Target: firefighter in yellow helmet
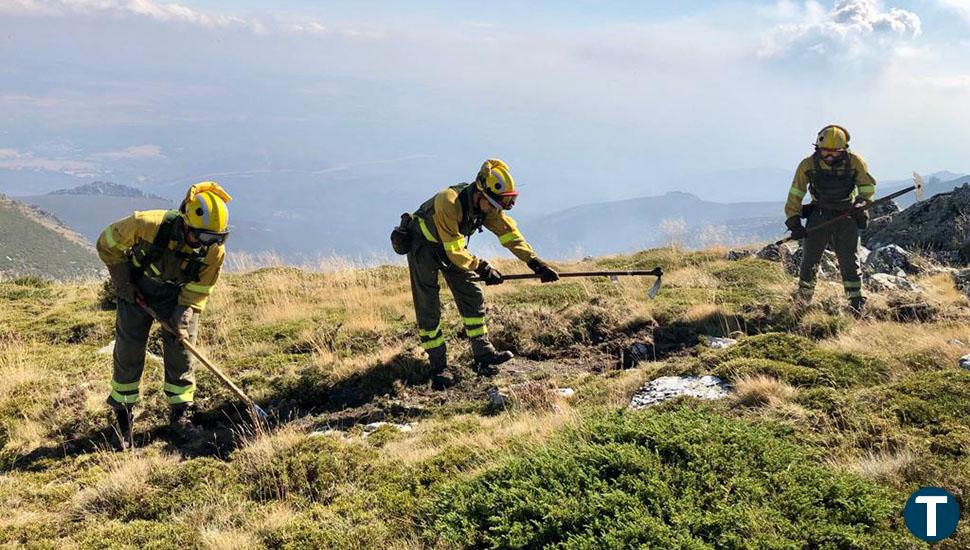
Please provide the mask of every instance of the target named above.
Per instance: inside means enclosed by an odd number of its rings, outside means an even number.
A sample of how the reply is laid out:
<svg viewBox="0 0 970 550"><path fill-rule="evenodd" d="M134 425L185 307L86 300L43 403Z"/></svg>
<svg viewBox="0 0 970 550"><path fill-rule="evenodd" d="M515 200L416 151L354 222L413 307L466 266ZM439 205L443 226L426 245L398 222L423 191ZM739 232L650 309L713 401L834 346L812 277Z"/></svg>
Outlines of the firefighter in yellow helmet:
<svg viewBox="0 0 970 550"><path fill-rule="evenodd" d="M538 274L543 282L552 282L560 279L556 271L538 257L518 229L516 223L506 212L514 206L518 193L508 165L497 158L484 161L473 184L464 183L446 188L427 201L411 216L406 216L396 234L404 236L404 243L395 242L395 251L407 254L413 297L421 344L429 355L433 385L439 389L455 383L454 373L448 368L445 338L441 324L438 273L442 273L453 295L473 352L475 372L484 375L497 374L495 366L514 358L510 351L497 351L488 338L483 290L471 279L477 274L487 286L503 283L502 274L485 260L472 255L467 246L472 235L484 227L497 236L500 243Z"/></svg>
<svg viewBox="0 0 970 550"><path fill-rule="evenodd" d="M854 313L860 314L865 302L862 291L859 230L865 227L868 220L866 212L860 212L852 217L818 231L812 231L813 227L871 202L875 192L876 181L869 173L866 163L861 156L849 150L850 133L839 125L828 125L818 133L813 154L801 161L796 171L785 207L786 225L795 239L803 239L798 288L795 296L797 305L801 307L810 303L814 293L818 266L826 247L830 246L837 256L845 294ZM803 206L802 199L810 193L812 202ZM807 219L807 226L802 225L801 219Z"/></svg>
<svg viewBox="0 0 970 550"><path fill-rule="evenodd" d="M132 441L132 409L139 398L139 389L152 317L135 302L141 299L193 343L197 332L197 321L219 276L224 257L224 243L228 235L228 203L232 198L216 182L203 182L190 187L178 210L154 210L137 212L108 226L97 240L98 255L107 266L117 297L116 338L113 359L113 373L108 403L116 413L120 448L128 447ZM175 436L185 439L198 434L187 415L196 389L191 369L192 357L173 335L164 332L164 391L170 406L170 425Z"/></svg>

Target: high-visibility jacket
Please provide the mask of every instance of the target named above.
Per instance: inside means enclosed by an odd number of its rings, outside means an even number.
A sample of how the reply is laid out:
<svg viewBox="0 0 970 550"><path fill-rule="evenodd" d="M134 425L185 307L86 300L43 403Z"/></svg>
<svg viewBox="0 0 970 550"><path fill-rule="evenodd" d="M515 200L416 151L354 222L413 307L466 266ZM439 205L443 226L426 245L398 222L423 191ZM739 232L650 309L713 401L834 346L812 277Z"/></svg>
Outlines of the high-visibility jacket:
<svg viewBox="0 0 970 550"><path fill-rule="evenodd" d="M856 197L871 200L875 193L876 180L869 173L867 165L863 158L851 151L847 151L843 159L831 167L821 160L817 153L802 160L796 170L785 207L786 218L799 215L804 196L810 192L812 197L812 202L821 206L841 210L849 208Z"/></svg>
<svg viewBox="0 0 970 550"><path fill-rule="evenodd" d="M186 246L179 230L183 221L175 211L152 210L137 212L108 226L97 240L97 251L102 261L108 266L128 262L135 278L144 276L179 288L178 303L201 312L205 307L209 296L219 277L224 258L224 246L217 245L195 249ZM160 231L166 220L174 225L167 243L155 243Z"/></svg>
<svg viewBox="0 0 970 550"><path fill-rule="evenodd" d="M452 264L461 269L472 271L478 268L480 260L470 253L467 248L468 238L475 232L484 227L497 236L501 245L508 249L518 258L524 262L528 262L537 257L535 253L518 229L515 221L503 211L499 210L488 214L483 213L472 203L473 185L465 183L446 188L424 203L414 214L421 235L415 238L422 238L441 247Z"/></svg>

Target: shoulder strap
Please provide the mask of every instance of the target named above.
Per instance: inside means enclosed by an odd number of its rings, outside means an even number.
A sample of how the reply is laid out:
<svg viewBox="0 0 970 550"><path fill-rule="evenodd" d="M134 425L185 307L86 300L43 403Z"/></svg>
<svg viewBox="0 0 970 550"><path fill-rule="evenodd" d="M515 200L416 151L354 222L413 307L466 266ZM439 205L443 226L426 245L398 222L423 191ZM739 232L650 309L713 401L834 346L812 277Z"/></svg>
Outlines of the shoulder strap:
<svg viewBox="0 0 970 550"><path fill-rule="evenodd" d="M175 210L169 210L166 213L162 223L160 226L155 238L152 243L152 247L157 248L167 248L172 236L173 231L177 218L179 218L179 212Z"/></svg>

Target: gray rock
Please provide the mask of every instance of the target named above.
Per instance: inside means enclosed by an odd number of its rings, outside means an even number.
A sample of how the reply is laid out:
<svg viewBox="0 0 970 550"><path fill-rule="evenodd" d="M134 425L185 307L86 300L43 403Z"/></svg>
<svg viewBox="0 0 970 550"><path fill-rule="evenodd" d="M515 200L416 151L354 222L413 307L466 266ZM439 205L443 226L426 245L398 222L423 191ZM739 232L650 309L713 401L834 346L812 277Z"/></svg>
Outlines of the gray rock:
<svg viewBox="0 0 970 550"><path fill-rule="evenodd" d="M970 354L964 356L959 359L959 365L961 368L970 370Z"/></svg>
<svg viewBox="0 0 970 550"><path fill-rule="evenodd" d="M952 277L956 288L961 291L970 298L970 269L961 269L952 273Z"/></svg>
<svg viewBox="0 0 970 550"><path fill-rule="evenodd" d="M920 273L921 269L912 262L913 255L901 247L895 244L891 244L874 249L869 255L863 266L866 273L881 273L893 275L911 275Z"/></svg>
<svg viewBox="0 0 970 550"><path fill-rule="evenodd" d="M873 205L869 210L871 218L875 220L887 216L891 216L899 212L900 212L899 206L892 200L891 200Z"/></svg>
<svg viewBox="0 0 970 550"><path fill-rule="evenodd" d="M510 401L508 396L502 393L496 388L490 388L486 393L487 406L489 410L494 411L502 410L508 406Z"/></svg>
<svg viewBox="0 0 970 550"><path fill-rule="evenodd" d="M557 391L558 395L564 398L571 398L575 396L575 390L571 388L558 388Z"/></svg>
<svg viewBox="0 0 970 550"><path fill-rule="evenodd" d="M831 279L839 277L838 261L834 252L827 248L823 251L823 255L818 267L820 276L824 279ZM797 277L799 273L804 250L800 247L784 257L784 261L786 270L790 275Z"/></svg>
<svg viewBox="0 0 970 550"><path fill-rule="evenodd" d="M886 223L871 224L862 234L863 243L873 249L890 244L896 244L908 249L920 248L922 254L944 264L964 266L970 263L970 185L964 184L951 192L938 194L915 204L896 214Z"/></svg>
<svg viewBox="0 0 970 550"><path fill-rule="evenodd" d="M783 255L783 245L769 244L757 252L754 256L757 258L770 261L782 261Z"/></svg>
<svg viewBox="0 0 970 550"><path fill-rule="evenodd" d="M399 424L380 421L366 424L363 428L365 435L372 433L383 427L388 426L401 432L408 432L412 431L412 427L407 424Z"/></svg>
<svg viewBox="0 0 970 550"><path fill-rule="evenodd" d="M731 338L716 337L710 336L702 336L702 341L709 347L713 349L724 349L736 344L738 340Z"/></svg>
<svg viewBox="0 0 970 550"><path fill-rule="evenodd" d="M676 376L668 376L655 379L638 390L631 399L629 407L636 410L650 406L681 396L688 396L708 400L716 400L728 396L730 387L718 377L712 376L697 377L693 376L680 377Z"/></svg>
<svg viewBox="0 0 970 550"><path fill-rule="evenodd" d="M865 279L866 286L871 290L879 292L890 291L898 291L917 292L923 290L919 286L913 283L903 276L893 275L885 273L875 273Z"/></svg>
<svg viewBox="0 0 970 550"><path fill-rule="evenodd" d="M740 250L730 250L726 255L726 259L729 261L737 261L746 258L751 257L754 253L750 250L738 249Z"/></svg>

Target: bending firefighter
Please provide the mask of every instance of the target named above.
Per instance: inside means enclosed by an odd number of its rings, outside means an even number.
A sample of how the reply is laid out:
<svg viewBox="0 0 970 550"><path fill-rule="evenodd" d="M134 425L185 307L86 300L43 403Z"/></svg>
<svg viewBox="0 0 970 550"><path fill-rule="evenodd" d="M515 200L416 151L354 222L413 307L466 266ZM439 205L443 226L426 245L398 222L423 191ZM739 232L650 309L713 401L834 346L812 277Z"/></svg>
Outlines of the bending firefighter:
<svg viewBox="0 0 970 550"><path fill-rule="evenodd" d="M802 246L803 255L800 267L798 289L795 296L797 305L802 308L811 302L815 289L818 267L826 246L830 246L837 257L845 293L851 309L860 314L865 301L862 291L859 229L865 228L868 220L868 212L860 211L853 216L818 230L812 230L818 225L847 212L868 205L874 196L876 183L862 157L849 150L850 133L839 125L828 125L818 133L814 153L800 162L796 171L785 207L786 225L795 239L804 239ZM811 203L803 206L802 201L807 192L811 194ZM807 219L807 224L803 227L801 219Z"/></svg>
<svg viewBox="0 0 970 550"><path fill-rule="evenodd" d="M438 273L442 273L451 290L464 324L465 334L469 337L474 359L474 370L480 374L491 375L497 372L495 366L511 359L514 355L508 351L497 351L488 339L483 290L471 279L477 274L486 285L500 284L503 280L501 273L486 261L471 254L467 249L468 239L476 232L486 228L497 236L500 243L538 274L544 283L559 280L559 275L537 256L518 229L514 220L504 212L513 208L518 193L508 167L502 160L488 159L482 166L473 184L464 183L444 189L422 205L412 216L403 216L402 225L392 235L396 252L407 254L413 298L421 342L429 357L435 387L442 388L454 383L454 374L448 369L445 338L442 331Z"/></svg>
<svg viewBox="0 0 970 550"><path fill-rule="evenodd" d="M116 332L111 389L107 402L116 412L121 448L132 444L132 408L139 399L139 386L144 366L147 342L153 318L137 303L139 299L194 343L197 330L197 318L206 306L207 299L218 279L224 257L224 243L228 233L228 211L226 205L232 198L215 182L202 182L191 187L178 211L156 210L137 212L108 226L98 239L97 248L100 257L107 266L118 297ZM174 335L163 331L164 391L170 406L170 425L176 436L187 439L197 433L186 414L196 389L192 373L192 357Z"/></svg>

